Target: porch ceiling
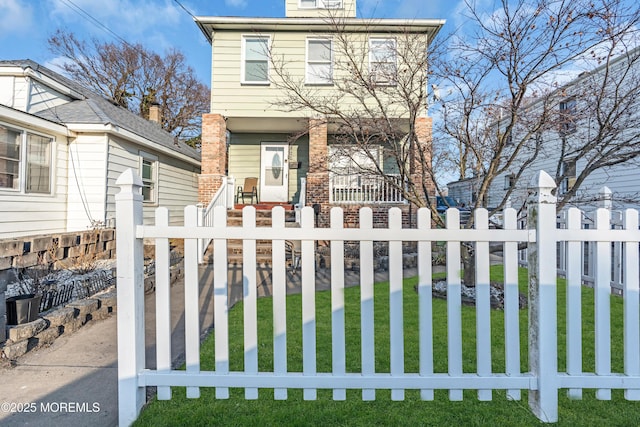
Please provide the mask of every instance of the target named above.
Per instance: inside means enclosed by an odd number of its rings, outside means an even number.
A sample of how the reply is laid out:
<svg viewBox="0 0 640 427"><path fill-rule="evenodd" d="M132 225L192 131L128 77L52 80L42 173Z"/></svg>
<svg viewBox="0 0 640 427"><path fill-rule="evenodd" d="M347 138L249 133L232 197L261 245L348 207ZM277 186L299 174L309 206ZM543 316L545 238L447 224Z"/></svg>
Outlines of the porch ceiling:
<svg viewBox="0 0 640 427"><path fill-rule="evenodd" d="M304 118L281 118L233 117L227 118L227 129L234 133L290 133L304 131L308 125L308 120Z"/></svg>

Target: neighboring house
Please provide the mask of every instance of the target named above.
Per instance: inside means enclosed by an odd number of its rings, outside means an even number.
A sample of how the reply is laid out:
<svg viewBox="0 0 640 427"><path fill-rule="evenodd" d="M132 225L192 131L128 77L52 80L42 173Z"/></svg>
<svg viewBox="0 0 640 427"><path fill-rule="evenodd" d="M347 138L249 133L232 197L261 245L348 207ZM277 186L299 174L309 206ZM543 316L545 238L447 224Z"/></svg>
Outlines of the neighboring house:
<svg viewBox="0 0 640 427"><path fill-rule="evenodd" d="M640 48L636 48L605 64L583 73L546 97L534 100L523 108L533 124L543 112L547 118L542 130L532 134L511 165L502 173L494 178L487 194L487 207L496 208L511 190L506 205L520 210L526 202L528 195L527 188L538 171L544 170L556 180L558 197L568 197L568 205L589 209L598 206L603 197L601 191L605 185L612 191L613 209L640 208L640 174L638 153L640 144L640 99L638 92L640 77ZM468 199L469 191L480 186L480 177L448 184L449 194L462 200ZM525 125L515 126L509 141L521 141L527 130ZM604 159L613 163L597 168L593 165L603 164ZM534 160L527 164L534 151L539 150ZM522 168L522 176L516 176ZM580 186L573 188L581 179Z"/></svg>
<svg viewBox="0 0 640 427"><path fill-rule="evenodd" d="M233 176L237 185L242 185L246 177L257 177L260 202L315 205L321 205L320 224L326 224L329 206L342 206L354 212L361 206L366 205L385 210L394 205L408 207L399 193L383 187L380 180L360 173L365 163L380 163L385 174L394 174L393 167L383 159L381 147L378 159L355 152L340 156L343 146L338 149L332 117L321 117L302 108L291 111L275 106L288 96L275 83L274 58L284 59L286 71L322 96L336 92L334 75L338 52L336 45L340 36L350 37L368 50L365 71L381 85L394 86L392 82L381 77L384 71L393 70L400 61L395 51L396 40L410 31L430 41L444 24L443 20L364 19L356 18L356 0L285 0L286 18L195 17L196 23L212 45L211 114L203 116L202 151L203 155L202 174L200 178L200 201L207 204L218 189L224 176ZM425 109L416 120L416 132L424 143L431 143L431 121ZM345 112L351 106L345 98Z"/></svg>
<svg viewBox="0 0 640 427"><path fill-rule="evenodd" d="M152 221L154 208L159 205L169 207L173 223L182 222L184 205L197 203L197 177L200 171L200 154L194 149L174 140L172 135L162 130L159 124L144 119L68 79L30 60L1 60L0 65L0 238L83 230L98 226L113 226L115 215L115 194L120 191L114 182L126 168L133 168L142 178L146 222Z"/></svg>
<svg viewBox="0 0 640 427"><path fill-rule="evenodd" d="M447 184L447 194L459 203L459 204L467 206L472 206L476 201L477 190L479 183L479 179L476 177L473 177L451 182Z"/></svg>

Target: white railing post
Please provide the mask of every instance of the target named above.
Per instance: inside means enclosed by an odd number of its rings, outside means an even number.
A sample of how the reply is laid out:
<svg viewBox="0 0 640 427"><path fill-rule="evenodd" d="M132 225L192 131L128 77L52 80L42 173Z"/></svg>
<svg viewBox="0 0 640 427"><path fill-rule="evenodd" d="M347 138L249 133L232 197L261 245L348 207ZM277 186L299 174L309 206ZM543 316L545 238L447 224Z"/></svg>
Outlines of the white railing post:
<svg viewBox="0 0 640 427"><path fill-rule="evenodd" d="M558 418L557 342L556 251L556 198L551 192L557 186L553 180L545 171L539 171L529 186L529 196L527 221L529 230L535 230L535 242L528 241L529 310L529 371L537 378L538 388L529 392L529 405L533 413L543 422L556 422Z"/></svg>
<svg viewBox="0 0 640 427"><path fill-rule="evenodd" d="M115 196L116 206L117 284L117 300L118 314L117 318L118 342L118 384L119 426L130 426L136 419L145 401L145 387L139 385L138 374L144 369L145 359L144 313L143 240L136 237L136 228L143 223L142 197L141 193L142 181L131 169L127 169L115 182L122 190Z"/></svg>
<svg viewBox="0 0 640 427"><path fill-rule="evenodd" d="M199 203L196 205L197 209L197 214L198 224L197 222L198 227L202 227L206 225L204 216L205 214L205 209L203 203ZM204 262L204 253L206 249L205 246L205 239L198 239L198 263L201 264Z"/></svg>
<svg viewBox="0 0 640 427"><path fill-rule="evenodd" d="M227 177L226 178L226 182L227 196L226 205L225 205L227 209L233 209L235 200L235 179L233 176L229 176Z"/></svg>

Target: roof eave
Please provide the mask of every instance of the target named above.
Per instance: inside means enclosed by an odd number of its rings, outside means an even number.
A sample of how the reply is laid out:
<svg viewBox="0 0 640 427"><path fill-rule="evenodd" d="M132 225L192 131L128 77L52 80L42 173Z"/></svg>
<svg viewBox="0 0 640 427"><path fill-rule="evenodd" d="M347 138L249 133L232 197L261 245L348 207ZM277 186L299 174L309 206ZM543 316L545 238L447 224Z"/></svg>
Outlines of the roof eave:
<svg viewBox="0 0 640 427"><path fill-rule="evenodd" d="M78 133L105 133L119 136L140 145L154 150L189 163L197 167L201 167L201 161L187 155L171 149L161 144L156 143L122 127L111 123L101 124L73 123L66 123L69 129Z"/></svg>
<svg viewBox="0 0 640 427"><path fill-rule="evenodd" d="M303 31L307 32L312 31L333 32L338 25L344 32L377 32L402 33L406 32L417 33L429 33L432 39L438 33L446 21L442 19L372 19L350 18L341 19L335 23L323 18L259 18L200 16L193 19L211 44L212 39L211 33L218 30L237 31Z"/></svg>

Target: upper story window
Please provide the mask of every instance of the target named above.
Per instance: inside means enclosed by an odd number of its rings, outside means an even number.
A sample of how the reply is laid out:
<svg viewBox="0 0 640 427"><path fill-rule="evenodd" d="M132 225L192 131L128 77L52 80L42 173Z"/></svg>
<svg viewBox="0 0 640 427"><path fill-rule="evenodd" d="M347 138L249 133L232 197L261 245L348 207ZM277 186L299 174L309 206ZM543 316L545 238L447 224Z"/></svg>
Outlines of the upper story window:
<svg viewBox="0 0 640 427"><path fill-rule="evenodd" d="M323 8L327 9L338 8L343 8L343 0L300 0L299 7L302 8Z"/></svg>
<svg viewBox="0 0 640 427"><path fill-rule="evenodd" d="M143 181L142 191L143 201L146 203L157 203L157 183L158 161L156 156L141 152L141 157L140 164L142 183Z"/></svg>
<svg viewBox="0 0 640 427"><path fill-rule="evenodd" d="M307 39L307 45L306 80L306 84L332 84L333 80L332 51L332 41L329 39Z"/></svg>
<svg viewBox="0 0 640 427"><path fill-rule="evenodd" d="M396 40L387 38L372 38L369 42L369 65L371 80L374 83L380 85L391 85L395 84L396 76L396 65L397 59Z"/></svg>
<svg viewBox="0 0 640 427"><path fill-rule="evenodd" d="M20 191L31 194L51 194L51 164L52 158L51 154L53 138L34 134L0 125L0 190L4 189Z"/></svg>
<svg viewBox="0 0 640 427"><path fill-rule="evenodd" d="M575 98L570 98L563 101L559 103L560 117L560 131L561 135L565 135L573 133L576 131L577 107L577 103Z"/></svg>
<svg viewBox="0 0 640 427"><path fill-rule="evenodd" d="M515 187L516 179L516 178L515 174L509 174L505 176L504 181L504 190L508 190Z"/></svg>
<svg viewBox="0 0 640 427"><path fill-rule="evenodd" d="M559 186L559 193L564 194L571 190L575 184L576 180L576 174L577 170L575 158L570 158L563 161L561 165L561 170L562 180Z"/></svg>
<svg viewBox="0 0 640 427"><path fill-rule="evenodd" d="M267 36L243 36L242 63L242 83L249 84L269 84L269 46L270 38Z"/></svg>

